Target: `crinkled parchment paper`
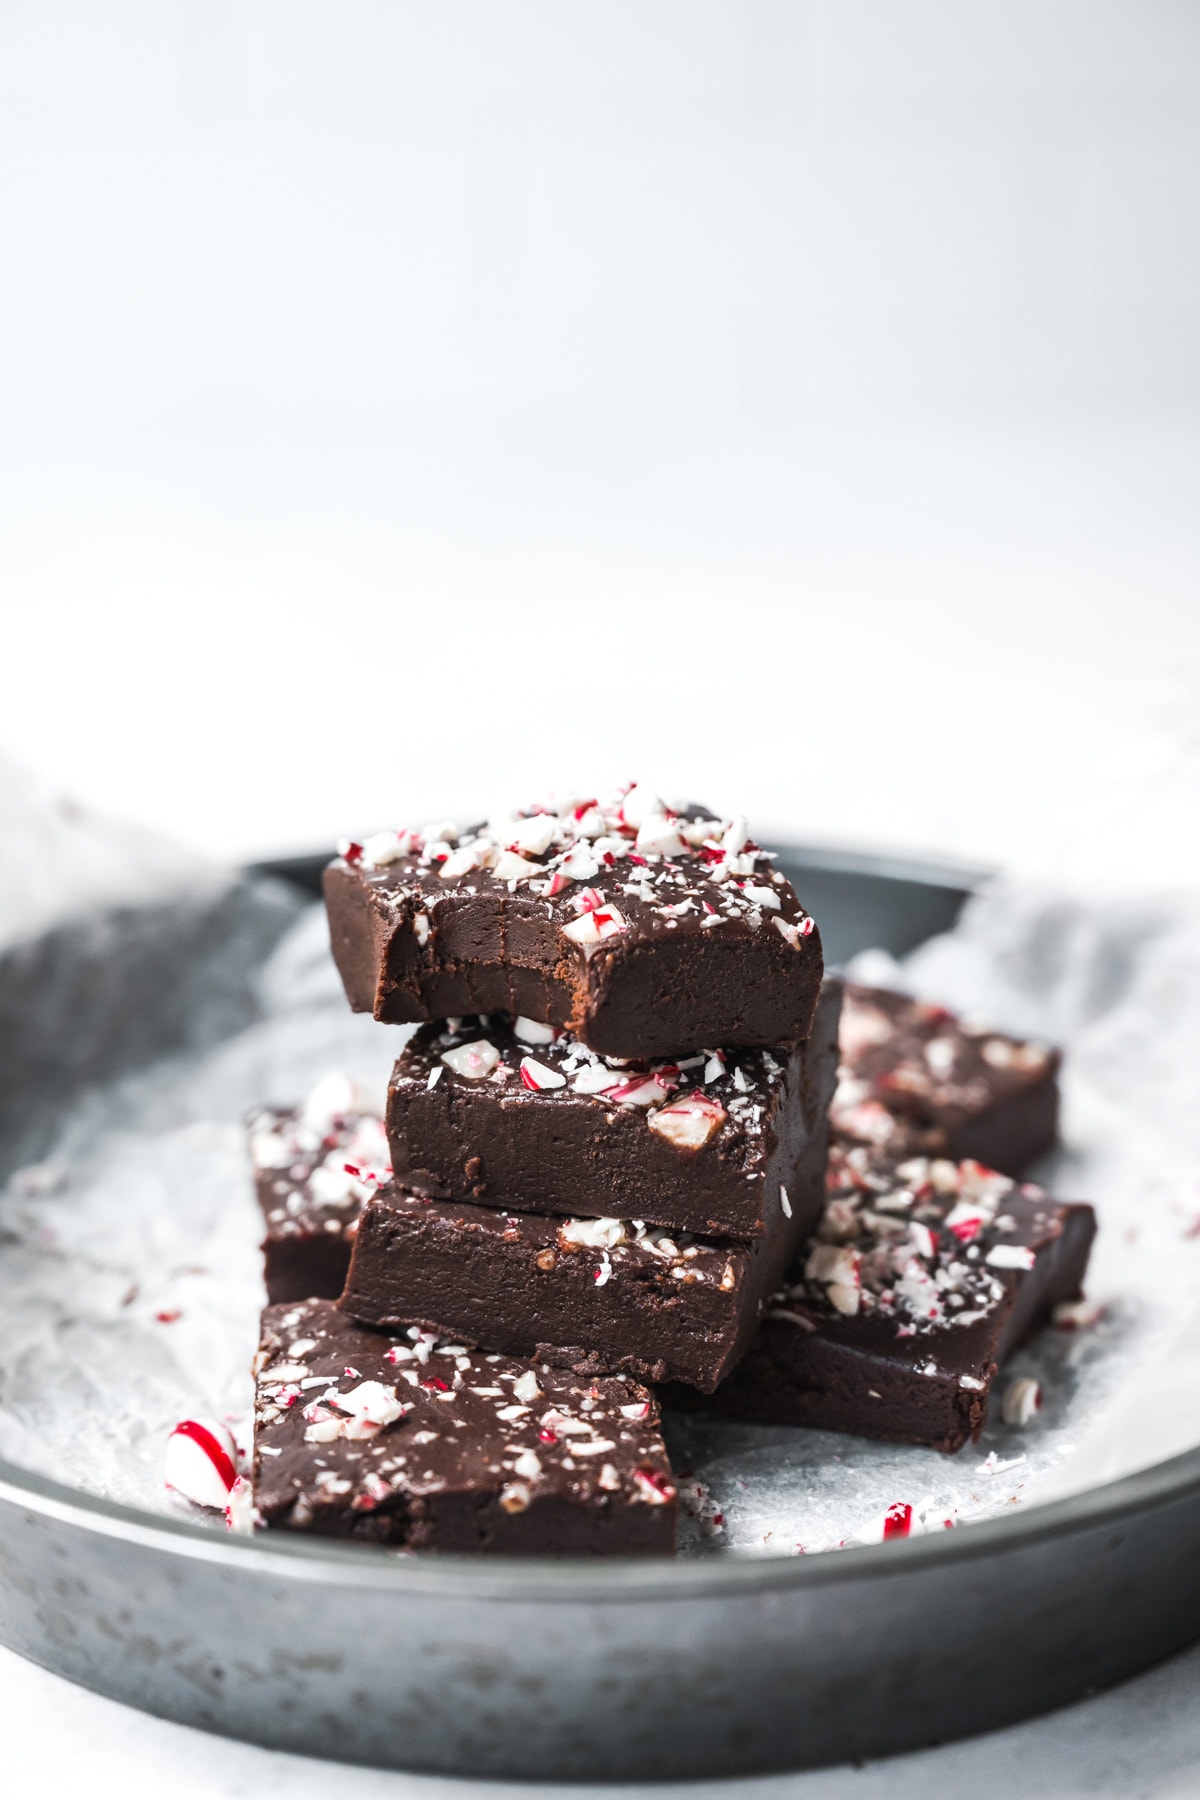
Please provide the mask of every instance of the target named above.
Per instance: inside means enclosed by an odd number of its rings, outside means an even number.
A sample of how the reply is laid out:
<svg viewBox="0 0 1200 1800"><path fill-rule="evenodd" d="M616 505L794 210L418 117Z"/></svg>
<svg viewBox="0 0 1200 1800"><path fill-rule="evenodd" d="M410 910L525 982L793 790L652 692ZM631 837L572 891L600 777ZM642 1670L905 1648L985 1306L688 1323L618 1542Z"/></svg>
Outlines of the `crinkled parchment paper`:
<svg viewBox="0 0 1200 1800"><path fill-rule="evenodd" d="M698 1475L708 1498L694 1503L687 1554L812 1552L852 1541L897 1500L956 1510L962 1524L1027 1506L1156 1461L1200 1441L1200 898L1186 886L1120 899L1118 889L1048 857L1045 866L998 882L971 903L957 931L922 948L903 970L869 952L861 971L947 1002L973 1017L1066 1045L1064 1148L1041 1174L1059 1194L1095 1200L1102 1224L1089 1291L1106 1306L1101 1323L1082 1332L1047 1331L1007 1372L1036 1374L1046 1398L1042 1412L1025 1428L991 1424L980 1442L954 1457L823 1434L689 1418L669 1423L675 1464ZM348 1073L381 1097L401 1033L349 1013L327 953L323 916L313 907L280 943L260 978L258 1021L214 1048L163 1062L85 1098L46 1160L15 1175L0 1198L0 1454L83 1488L156 1511L177 1506L160 1482L164 1439L178 1417L195 1412L227 1418L244 1445L260 1288L257 1218L240 1119L254 1103L294 1101L331 1069Z"/></svg>

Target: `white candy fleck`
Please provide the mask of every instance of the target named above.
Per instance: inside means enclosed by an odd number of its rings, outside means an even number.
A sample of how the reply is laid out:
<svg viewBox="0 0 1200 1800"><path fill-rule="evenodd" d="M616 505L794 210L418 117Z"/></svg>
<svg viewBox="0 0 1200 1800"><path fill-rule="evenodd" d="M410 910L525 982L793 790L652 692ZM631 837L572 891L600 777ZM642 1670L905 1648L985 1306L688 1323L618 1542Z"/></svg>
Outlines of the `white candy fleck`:
<svg viewBox="0 0 1200 1800"><path fill-rule="evenodd" d="M554 1026L520 1016L516 1016L512 1023L513 1035L522 1043L540 1046L551 1044L558 1034Z"/></svg>
<svg viewBox="0 0 1200 1800"><path fill-rule="evenodd" d="M481 1039L470 1043L458 1046L442 1053L441 1061L455 1072L469 1080L480 1080L491 1074L500 1059L500 1052L488 1039Z"/></svg>
<svg viewBox="0 0 1200 1800"><path fill-rule="evenodd" d="M1038 1382L1030 1377L1016 1378L1006 1387L1001 1403L1001 1416L1004 1423L1016 1426L1025 1426L1035 1418L1041 1406L1041 1391Z"/></svg>
<svg viewBox="0 0 1200 1800"><path fill-rule="evenodd" d="M569 1244L592 1248L611 1248L624 1242L629 1234L626 1222L613 1218L567 1219L558 1228L558 1237Z"/></svg>
<svg viewBox="0 0 1200 1800"><path fill-rule="evenodd" d="M1033 1249L1027 1246L1005 1245L995 1245L989 1251L984 1259L987 1265L996 1268L1029 1271L1036 1266L1036 1257Z"/></svg>

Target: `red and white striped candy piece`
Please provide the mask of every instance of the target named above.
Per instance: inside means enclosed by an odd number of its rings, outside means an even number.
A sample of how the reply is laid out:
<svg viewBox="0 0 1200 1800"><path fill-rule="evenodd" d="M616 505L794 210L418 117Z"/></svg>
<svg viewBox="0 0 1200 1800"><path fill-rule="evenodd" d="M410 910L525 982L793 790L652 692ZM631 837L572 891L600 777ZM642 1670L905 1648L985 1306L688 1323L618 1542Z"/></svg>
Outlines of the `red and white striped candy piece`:
<svg viewBox="0 0 1200 1800"><path fill-rule="evenodd" d="M250 1534L255 1529L255 1512L252 1485L245 1477L237 1476L229 1492L225 1509L226 1527L233 1533Z"/></svg>
<svg viewBox="0 0 1200 1800"><path fill-rule="evenodd" d="M1034 1378L1020 1377L1011 1381L1005 1389L1001 1403L1001 1418L1006 1425L1025 1426L1035 1418L1042 1405L1042 1397L1039 1383Z"/></svg>
<svg viewBox="0 0 1200 1800"><path fill-rule="evenodd" d="M669 1504L675 1500L677 1491L675 1485L665 1473L649 1465L634 1468L633 1475L637 1497L644 1503L658 1505Z"/></svg>
<svg viewBox="0 0 1200 1800"><path fill-rule="evenodd" d="M901 1501L893 1502L884 1513L869 1521L856 1535L852 1542L863 1544L873 1544L900 1538L920 1536L954 1528L957 1524L957 1512L953 1507L938 1506L931 1498L924 1498L913 1504Z"/></svg>
<svg viewBox="0 0 1200 1800"><path fill-rule="evenodd" d="M606 1100L623 1105L651 1107L666 1099L675 1083L661 1071L654 1071L649 1073L636 1075L602 1091Z"/></svg>
<svg viewBox="0 0 1200 1800"><path fill-rule="evenodd" d="M563 935L586 949L597 945L605 939L623 932L628 928L623 914L615 906L607 905L583 912L579 918L562 928Z"/></svg>
<svg viewBox="0 0 1200 1800"><path fill-rule="evenodd" d="M1031 1246L998 1244L990 1249L984 1259L986 1265L994 1268L1024 1271L1032 1270L1036 1265L1036 1254Z"/></svg>
<svg viewBox="0 0 1200 1800"><path fill-rule="evenodd" d="M214 1421L187 1419L177 1424L167 1440L163 1477L167 1486L199 1506L221 1510L226 1508L231 1490L237 1480L236 1449L232 1436L224 1426Z"/></svg>
<svg viewBox="0 0 1200 1800"><path fill-rule="evenodd" d="M534 1091L546 1091L561 1088L566 1085L566 1077L561 1073L536 1060L530 1056L525 1056L522 1061L519 1068L520 1077L524 1086Z"/></svg>
<svg viewBox="0 0 1200 1800"><path fill-rule="evenodd" d="M673 1100L648 1116L648 1127L680 1150L693 1151L701 1149L720 1128L727 1116L724 1108L712 1097L694 1092Z"/></svg>

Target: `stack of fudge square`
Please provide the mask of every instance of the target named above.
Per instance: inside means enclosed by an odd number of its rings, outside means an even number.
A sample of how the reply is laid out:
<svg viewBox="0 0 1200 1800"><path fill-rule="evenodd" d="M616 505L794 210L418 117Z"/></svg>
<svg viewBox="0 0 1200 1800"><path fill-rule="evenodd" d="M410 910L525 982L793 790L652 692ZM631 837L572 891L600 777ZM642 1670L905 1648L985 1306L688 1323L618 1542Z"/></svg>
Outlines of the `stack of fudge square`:
<svg viewBox="0 0 1200 1800"><path fill-rule="evenodd" d="M664 803L640 787L528 810L461 834L449 825L344 843L324 876L332 949L352 1008L415 1030L396 1059L382 1117L343 1078L327 1078L299 1109L262 1109L249 1121L270 1295L258 1358L253 1494L255 1524L423 1549L554 1554L669 1554L675 1549L679 1495L661 1432L660 1403L956 1450L980 1431L1003 1356L1080 1291L1095 1224L1089 1206L1061 1203L1014 1178L1056 1135L1057 1057L996 1033L966 1032L947 1012L824 977L820 934L789 882L738 820Z"/></svg>

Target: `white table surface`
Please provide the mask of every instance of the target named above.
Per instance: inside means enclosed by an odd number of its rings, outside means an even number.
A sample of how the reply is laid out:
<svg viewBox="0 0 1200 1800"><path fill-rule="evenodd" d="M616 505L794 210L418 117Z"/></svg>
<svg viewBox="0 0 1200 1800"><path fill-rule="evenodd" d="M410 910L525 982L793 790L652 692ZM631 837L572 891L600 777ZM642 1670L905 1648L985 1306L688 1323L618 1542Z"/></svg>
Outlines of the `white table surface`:
<svg viewBox="0 0 1200 1800"><path fill-rule="evenodd" d="M677 1788L536 1788L548 1800L568 1791L582 1797L616 1792L652 1796L690 1791L712 1800L736 1794L763 1800L953 1800L969 1794L975 1800L1182 1800L1200 1793L1200 1646L1105 1695L987 1737L869 1765ZM78 1792L100 1800L232 1800L269 1795L274 1800L323 1800L331 1793L350 1800L500 1800L517 1788L340 1766L236 1744L153 1718L78 1689L6 1652L0 1651L0 1735L8 1793L36 1792L49 1797ZM964 1707L970 1706L970 1681L964 1681Z"/></svg>

